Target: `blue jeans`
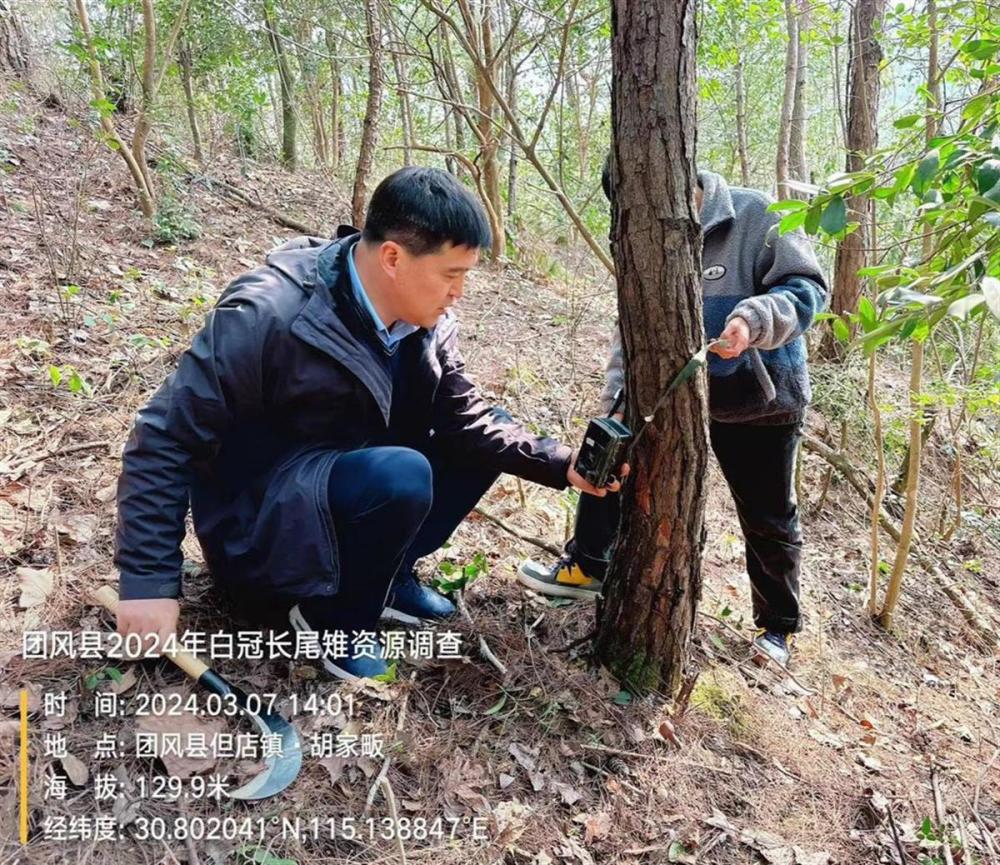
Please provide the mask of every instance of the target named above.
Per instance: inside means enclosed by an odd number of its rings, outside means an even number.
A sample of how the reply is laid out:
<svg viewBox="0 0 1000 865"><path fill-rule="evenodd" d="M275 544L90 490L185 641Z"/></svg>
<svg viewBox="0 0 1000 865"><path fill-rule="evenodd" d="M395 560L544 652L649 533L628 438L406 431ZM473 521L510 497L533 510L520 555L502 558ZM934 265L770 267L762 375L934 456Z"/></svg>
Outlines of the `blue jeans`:
<svg viewBox="0 0 1000 865"><path fill-rule="evenodd" d="M340 581L335 595L305 602L322 604L325 627L332 629L373 629L383 608L394 577L408 574L418 559L439 549L495 481L500 473L474 464L448 459L441 450L430 447L424 450L398 446L377 446L347 452L338 456L329 474L328 493L340 563ZM288 605L278 598L252 598L233 598L236 608L249 618L266 618L280 615Z"/></svg>

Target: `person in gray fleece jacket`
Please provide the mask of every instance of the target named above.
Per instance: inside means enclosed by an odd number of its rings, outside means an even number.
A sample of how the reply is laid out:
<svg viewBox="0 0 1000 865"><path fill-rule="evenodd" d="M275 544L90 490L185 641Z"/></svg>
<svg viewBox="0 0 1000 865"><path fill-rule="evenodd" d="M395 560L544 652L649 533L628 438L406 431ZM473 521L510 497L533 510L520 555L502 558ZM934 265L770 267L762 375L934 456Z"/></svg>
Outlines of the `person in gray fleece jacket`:
<svg viewBox="0 0 1000 865"><path fill-rule="evenodd" d="M790 653L790 635L800 629L799 580L802 540L794 489L794 470L804 416L811 397L804 334L827 301L828 285L808 239L801 230L780 235L778 229L779 215L767 209L772 200L762 192L730 186L717 173L699 171L697 194L703 232L704 325L707 339L723 338L726 343L713 346L708 365L711 445L734 499L745 540L747 569L751 584L754 618L759 631L755 644L756 655L787 663ZM598 597L615 544L619 520L619 495L611 494L604 498L584 497L578 509L574 537L568 542L564 556L550 567L528 560L519 569L519 581L534 590L554 597ZM626 381L621 336L616 327L600 404L604 413L612 412ZM608 163L601 181L611 200Z"/></svg>

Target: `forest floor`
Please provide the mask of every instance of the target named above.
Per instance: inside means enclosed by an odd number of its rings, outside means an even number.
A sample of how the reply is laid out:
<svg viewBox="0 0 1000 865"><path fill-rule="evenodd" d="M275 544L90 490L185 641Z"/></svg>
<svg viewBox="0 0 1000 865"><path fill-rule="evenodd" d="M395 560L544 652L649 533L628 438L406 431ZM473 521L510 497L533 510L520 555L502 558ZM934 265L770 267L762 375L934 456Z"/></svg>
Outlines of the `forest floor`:
<svg viewBox="0 0 1000 865"><path fill-rule="evenodd" d="M892 633L876 627L866 615L867 507L836 473L817 511L826 464L807 453L802 464L805 626L795 645L792 674L749 664L749 592L735 512L716 467L703 479L708 496L704 586L692 655L699 674L685 712L670 718L671 702L659 696L630 699L574 642L593 628L590 606L549 601L521 590L513 574L522 557L548 555L475 513L444 551L421 567L429 577L444 559L458 567L485 560L485 571L465 592L474 627L460 621L464 658L401 663L396 683L354 687L334 684L308 662L218 663L218 670L248 691L354 696L355 716L308 714L295 719L302 733L382 734L398 815L431 821L427 837L396 842L363 829L354 840L281 838L280 824L268 822L265 840L135 841L138 818L225 814L267 818L386 818L390 807L379 789L365 808L383 760L306 756L300 778L282 795L259 804L138 798L137 780L162 773L162 765L127 754L137 728L135 694L194 687L165 660L121 664L122 680L96 681L100 660L23 660L20 636L28 630L113 627L86 593L115 577L112 565L115 484L132 416L167 373L221 288L293 232L200 183L180 182L177 197L201 225L198 239L156 246L136 213L120 158L98 146L70 117L10 88L0 91L0 459L0 708L0 863L318 863L325 862L532 863L839 863L946 862L939 835L951 836L954 863L1000 862L1000 672L996 657L933 579L911 565ZM597 279L583 253L548 249L560 262L559 278L544 278L509 266L483 266L473 277L460 308L467 365L482 389L538 430L577 441L599 388L614 300L608 281ZM327 232L347 217L346 187L324 175L218 161L211 173ZM1000 625L1000 530L995 518L961 528L947 545L925 546L974 599L988 628ZM487 511L526 534L562 545L573 496L503 478L482 503ZM190 537L182 627L209 632L230 627ZM21 687L31 695L31 844L17 846L17 699ZM111 814L125 829L120 843L45 840L43 817ZM949 469L932 435L928 449L927 537ZM91 690L119 690L129 713L119 720L95 719ZM172 763L175 773L250 772L253 765L210 761ZM112 773L122 784L117 799L95 802L91 786L97 773ZM93 746L108 731L121 735L123 757L95 759ZM69 695L65 717L44 717L45 692ZM45 756L42 735L64 732L68 757ZM969 492L969 500L999 500L989 477ZM476 649L480 634L508 671L503 676ZM809 425L818 437L837 422L814 410ZM67 778L66 798L44 798L52 778ZM203 729L211 721L174 719L178 729ZM817 381L835 379L817 366Z"/></svg>

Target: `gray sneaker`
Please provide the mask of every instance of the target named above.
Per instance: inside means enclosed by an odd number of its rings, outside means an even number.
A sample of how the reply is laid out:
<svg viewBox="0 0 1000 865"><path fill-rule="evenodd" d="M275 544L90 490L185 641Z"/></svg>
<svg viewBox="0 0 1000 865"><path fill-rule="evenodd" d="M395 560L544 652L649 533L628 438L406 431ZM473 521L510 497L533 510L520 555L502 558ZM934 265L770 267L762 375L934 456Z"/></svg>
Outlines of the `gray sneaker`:
<svg viewBox="0 0 1000 865"><path fill-rule="evenodd" d="M781 666L787 666L790 659L792 635L764 629L760 629L753 642L753 659L758 665L765 666L768 660L773 660Z"/></svg>
<svg viewBox="0 0 1000 865"><path fill-rule="evenodd" d="M601 596L603 589L603 582L587 576L577 564L568 555L564 555L553 565L547 566L530 559L524 561L519 568L517 576L522 585L534 591L547 596L578 599L593 598Z"/></svg>

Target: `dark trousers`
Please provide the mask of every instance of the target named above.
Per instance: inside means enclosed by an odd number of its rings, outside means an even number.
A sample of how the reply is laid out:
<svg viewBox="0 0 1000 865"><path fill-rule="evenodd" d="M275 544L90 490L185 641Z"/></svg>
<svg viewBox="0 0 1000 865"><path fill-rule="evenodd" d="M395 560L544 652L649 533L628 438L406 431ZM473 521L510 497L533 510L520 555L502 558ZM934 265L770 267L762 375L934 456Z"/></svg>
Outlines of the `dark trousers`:
<svg viewBox="0 0 1000 865"><path fill-rule="evenodd" d="M761 425L713 423L710 427L711 444L734 500L745 540L747 570L751 581L754 619L757 627L784 632L794 632L800 629L799 584L802 542L794 489L796 455L801 437L801 425ZM582 495L577 512L574 535L566 548L588 576L603 580L617 540L620 515L619 494L610 494L604 498Z"/></svg>
<svg viewBox="0 0 1000 865"><path fill-rule="evenodd" d="M411 571L416 560L439 549L495 481L499 473L465 462L458 462L429 447L426 452L406 447L379 446L347 452L337 458L329 475L328 492L339 559L339 582L336 595L302 600L303 609L321 610L325 628L346 630L372 630L380 615L394 577ZM278 622L292 602L281 598L231 598L238 615L248 619Z"/></svg>

